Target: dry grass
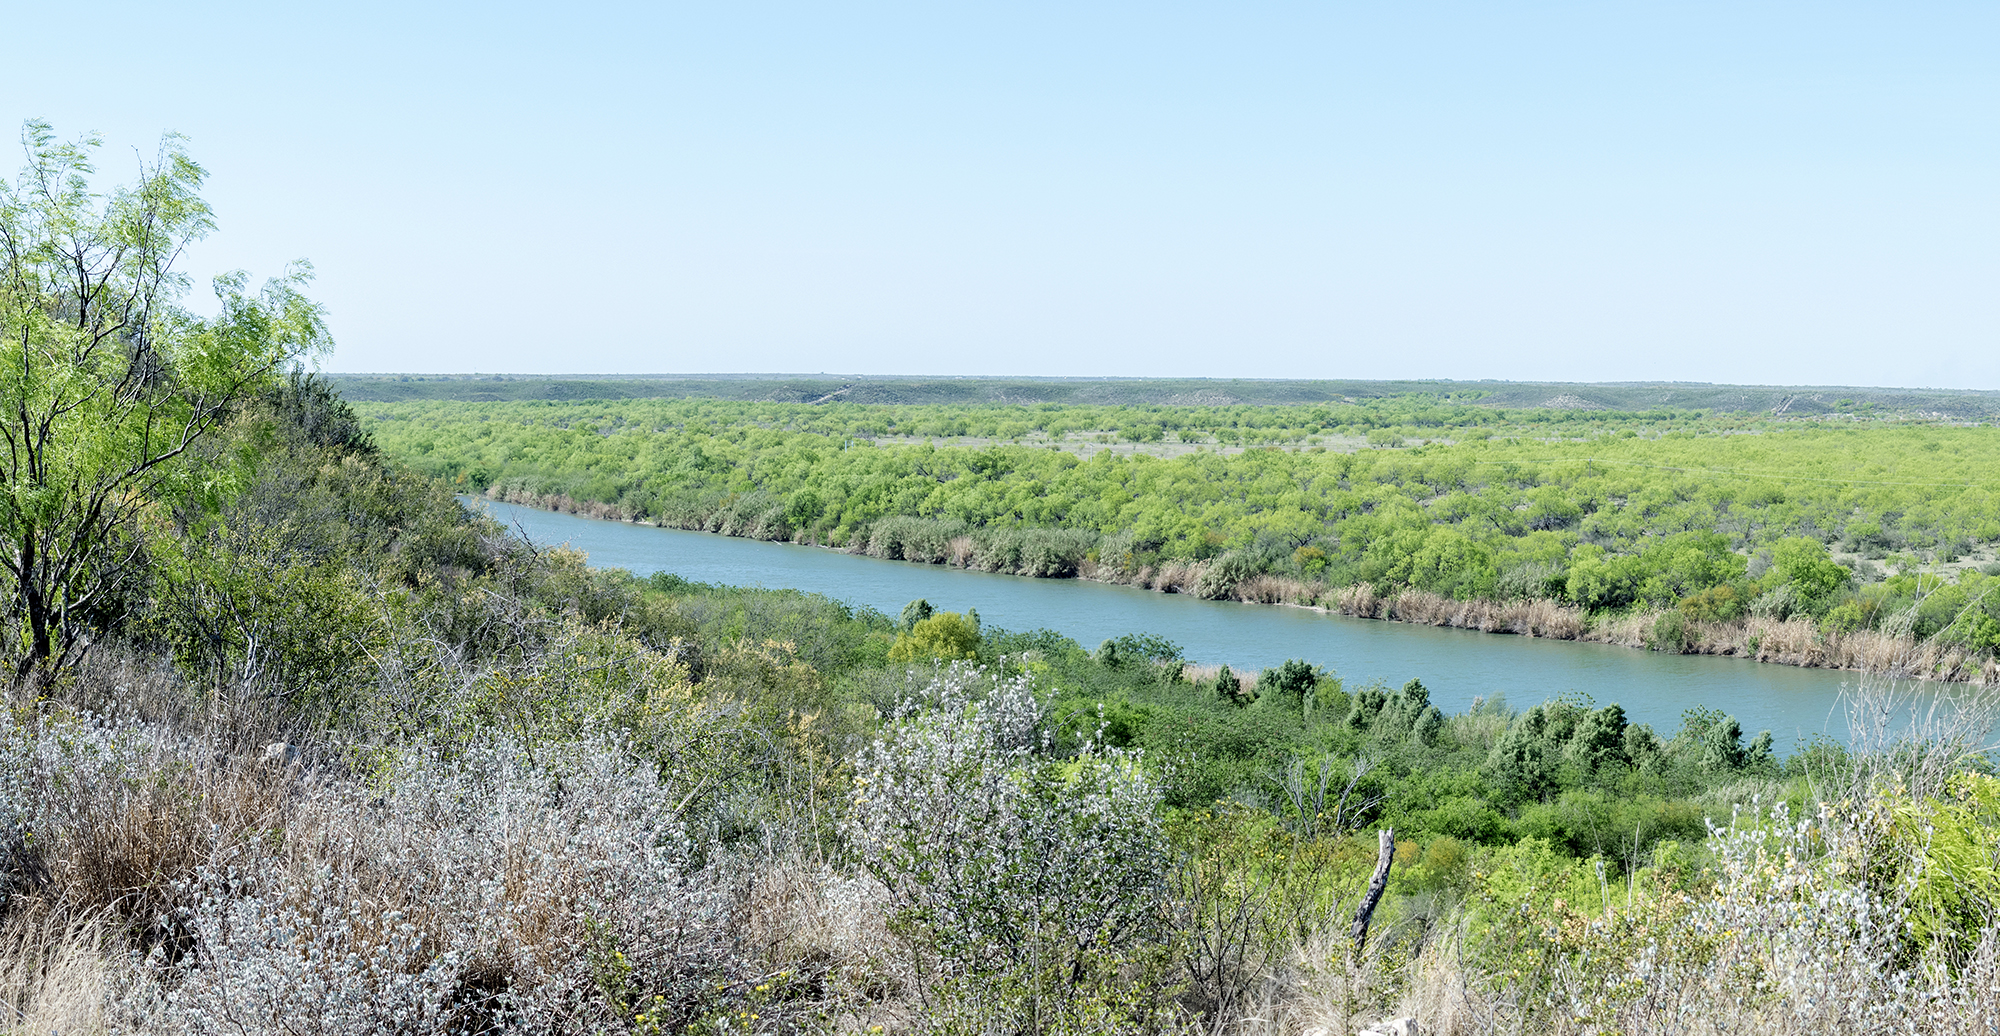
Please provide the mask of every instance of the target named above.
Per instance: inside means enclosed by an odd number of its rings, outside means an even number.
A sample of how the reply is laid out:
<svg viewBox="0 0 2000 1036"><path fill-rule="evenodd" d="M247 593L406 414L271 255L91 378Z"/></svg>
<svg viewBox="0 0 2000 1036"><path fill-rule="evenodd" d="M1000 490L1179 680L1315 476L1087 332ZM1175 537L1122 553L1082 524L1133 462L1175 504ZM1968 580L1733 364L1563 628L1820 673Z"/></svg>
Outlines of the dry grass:
<svg viewBox="0 0 2000 1036"><path fill-rule="evenodd" d="M1162 564L1156 568L1143 568L1139 570L1135 585L1161 592L1192 594L1203 573L1208 569L1206 563L1170 561Z"/></svg>
<svg viewBox="0 0 2000 1036"><path fill-rule="evenodd" d="M1334 590L1325 599L1331 610L1342 615L1365 618L1382 618L1383 601L1372 585L1364 583Z"/></svg>
<svg viewBox="0 0 2000 1036"><path fill-rule="evenodd" d="M488 489L485 494L488 498L510 504L604 520L632 522L635 517L631 512L617 504L594 501L578 500L565 494L539 494L520 489L502 489L496 486Z"/></svg>
<svg viewBox="0 0 2000 1036"><path fill-rule="evenodd" d="M1388 617L1401 621L1437 626L1560 639L1581 639L1589 629L1583 610L1545 599L1504 601L1458 600L1423 591L1404 591L1384 604Z"/></svg>
<svg viewBox="0 0 2000 1036"><path fill-rule="evenodd" d="M40 853L43 877L22 899L32 907L69 920L100 916L114 919L147 949L182 937L172 924L160 921L189 908L191 888L203 869L245 853L253 845L291 827L294 800L287 773L233 757L218 763L190 760L164 741L154 741L127 760L128 765L91 772L79 769L47 772L51 780L37 789L45 804L39 821L51 832Z"/></svg>
<svg viewBox="0 0 2000 1036"><path fill-rule="evenodd" d="M1317 592L1323 588L1316 584L1294 578L1269 575L1256 575L1237 584L1231 595L1237 600L1247 603L1311 606L1317 601Z"/></svg>
<svg viewBox="0 0 2000 1036"><path fill-rule="evenodd" d="M1421 590L1405 590L1386 597L1378 594L1372 586L1362 584L1328 592L1321 597L1329 611L1346 616L1557 639L1582 639L1590 633L1588 619L1583 610L1546 599L1500 601L1460 600Z"/></svg>
<svg viewBox="0 0 2000 1036"><path fill-rule="evenodd" d="M928 1032L916 960L889 925L875 881L790 855L702 850L653 775L590 743L543 746L539 756L497 744L383 752L367 785L327 762L280 769L213 747L232 738L155 726L51 720L9 728L4 746L9 802L33 803L33 815L10 820L37 837L13 850L6 915L0 922L0 1028L23 1032L291 1033L305 1017L317 1032L476 1031L516 1023L550 1032L625 1031L633 1005L665 996L676 1027L749 1003L783 1031ZM1383 924L1370 951L1351 961L1341 909L1302 927L1287 921L1235 959L1227 1010L1182 1018L1207 1030L1265 1034L1343 1033L1390 1016L1415 1015L1430 1033L1791 1033L1968 1029L2000 1022L2000 934L1987 927L1963 960L1899 962L1892 953L1898 904L1861 898L1817 868L1833 853L1873 854L1888 828L1821 813L1769 845L1742 833L1717 835L1718 879L1648 937L1663 945L1713 944L1713 953L1668 961L1580 954L1557 965L1540 993L1518 986L1478 952L1475 923L1447 907L1421 924ZM1949 698L1899 682L1865 681L1850 701L1859 766L1816 777L1822 799L1853 802L1888 781L1919 794L1936 794L1990 734L1994 702L1975 688ZM1498 737L1497 713L1454 718ZM1586 916L1563 936L1595 947ZM145 674L126 660L107 670L129 681ZM165 710L171 681L154 687Z"/></svg>
<svg viewBox="0 0 2000 1036"><path fill-rule="evenodd" d="M752 879L737 920L746 949L766 962L797 962L815 970L828 983L878 1000L889 996L909 985L909 961L880 907L888 892L866 873L849 875L795 858L783 858L761 867Z"/></svg>
<svg viewBox="0 0 2000 1036"><path fill-rule="evenodd" d="M1838 669L1897 678L1990 685L2000 682L2000 663L1991 657L1973 654L1962 647L1904 633L1864 630L1844 633L1824 630L1805 618L1752 617L1728 622L1688 622L1688 635L1680 650L1686 653L1747 657L1763 662L1803 667ZM1654 630L1665 612L1641 611L1601 620L1581 638L1633 648L1654 647Z"/></svg>
<svg viewBox="0 0 2000 1036"><path fill-rule="evenodd" d="M20 915L0 926L0 1013L0 1030L20 1034L99 1033L108 1026L107 1010L122 986L123 966L108 949L109 938L103 926L88 923L66 926Z"/></svg>

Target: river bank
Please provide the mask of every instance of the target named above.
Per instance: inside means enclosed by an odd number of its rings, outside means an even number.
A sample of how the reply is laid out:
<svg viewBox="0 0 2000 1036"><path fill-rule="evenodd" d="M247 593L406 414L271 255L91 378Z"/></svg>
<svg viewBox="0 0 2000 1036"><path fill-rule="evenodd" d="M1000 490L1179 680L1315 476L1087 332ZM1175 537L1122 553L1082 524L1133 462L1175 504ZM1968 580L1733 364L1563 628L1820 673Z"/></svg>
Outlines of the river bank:
<svg viewBox="0 0 2000 1036"><path fill-rule="evenodd" d="M1693 622L1677 610L1643 610L1621 615L1590 615L1583 609L1550 599L1460 600L1409 588L1385 595L1366 584L1338 588L1259 574L1236 583L1221 599L1297 607L1344 616L1679 653L1749 658L1766 663L1889 675L1894 677L1988 684L2000 683L2000 663L1957 647L1869 630L1845 633L1821 629L1809 619L1756 617L1720 622ZM1158 592L1193 593L1201 589L1210 562L1187 562L1125 572L1092 563L1081 567L1078 578L1137 586Z"/></svg>
<svg viewBox="0 0 2000 1036"><path fill-rule="evenodd" d="M637 519L615 505L560 496L487 491L485 499L598 520L716 534L743 539L792 542L840 553L969 570L1076 579L1222 601L1283 606L1355 618L1682 654L1736 657L1777 665L1875 674L1932 681L2000 685L2000 662L1955 646L1872 630L1843 632L1823 629L1808 619L1759 617L1717 622L1690 621L1677 610L1642 610L1620 615L1590 615L1581 608L1550 599L1459 600L1412 588L1383 595L1367 584L1341 587L1261 574L1235 579L1219 578L1215 561L1173 561L1154 566L1117 566L1084 557L1064 566L998 566L980 555L969 537L957 537L917 553L892 542L885 550L876 537L840 546L803 542L754 525L692 528Z"/></svg>

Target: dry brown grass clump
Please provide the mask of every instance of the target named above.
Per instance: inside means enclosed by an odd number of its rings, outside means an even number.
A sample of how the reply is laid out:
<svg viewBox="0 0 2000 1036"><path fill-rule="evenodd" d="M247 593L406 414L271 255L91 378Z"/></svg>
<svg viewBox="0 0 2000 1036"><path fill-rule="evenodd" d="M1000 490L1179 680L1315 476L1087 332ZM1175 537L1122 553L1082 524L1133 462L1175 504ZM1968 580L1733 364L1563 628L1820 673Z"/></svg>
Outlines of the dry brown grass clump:
<svg viewBox="0 0 2000 1036"><path fill-rule="evenodd" d="M1231 595L1241 602L1271 605L1281 604L1310 605L1315 599L1311 585L1301 580L1287 577L1260 574L1241 581L1235 585Z"/></svg>
<svg viewBox="0 0 2000 1036"><path fill-rule="evenodd" d="M0 1012L4 1012L6 1031L22 1033L98 1033L107 1030L109 1009L126 985L128 970L103 926L87 923L67 927L44 918L17 916L0 923Z"/></svg>
<svg viewBox="0 0 2000 1036"><path fill-rule="evenodd" d="M1897 678L1988 684L2000 682L2000 662L1936 638L1919 639L1906 632L1867 630L1844 632L1824 630L1807 618L1755 616L1726 622L1681 622L1679 613L1672 611L1643 611L1603 619L1582 636L1586 639L1628 647L1753 658L1757 661L1803 667L1838 669ZM1679 642L1662 644L1659 635L1663 618L1685 630Z"/></svg>
<svg viewBox="0 0 2000 1036"><path fill-rule="evenodd" d="M520 488L504 488L497 486L487 489L485 496L509 504L603 520L632 521L636 517L629 510L617 504L598 501L578 500L566 494L552 494L536 493Z"/></svg>
<svg viewBox="0 0 2000 1036"><path fill-rule="evenodd" d="M1161 592L1192 594L1208 566L1202 562L1168 561L1155 568L1142 568L1137 577L1136 585Z"/></svg>

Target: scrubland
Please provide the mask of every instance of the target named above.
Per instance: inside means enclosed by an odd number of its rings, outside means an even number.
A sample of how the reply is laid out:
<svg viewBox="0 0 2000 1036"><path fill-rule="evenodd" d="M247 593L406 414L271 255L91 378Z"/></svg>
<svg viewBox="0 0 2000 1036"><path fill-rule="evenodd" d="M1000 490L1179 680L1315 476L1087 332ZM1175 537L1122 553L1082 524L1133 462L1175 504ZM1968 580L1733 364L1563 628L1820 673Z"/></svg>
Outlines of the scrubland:
<svg viewBox="0 0 2000 1036"><path fill-rule="evenodd" d="M1353 614L1864 670L1892 656L1910 666L1901 676L1992 682L2000 639L2000 503L1993 429L1851 407L1799 418L1663 409L1630 412L1492 408L1471 400L1415 394L1352 403L1279 406L916 406L635 400L551 403L378 402L362 409L388 454L422 471L510 502L747 537L815 543L884 558L1052 578L1085 577L1213 598L1330 608ZM1179 451L1172 457L1113 452L1118 446Z"/></svg>
<svg viewBox="0 0 2000 1036"><path fill-rule="evenodd" d="M1720 712L1695 712L1672 734L1627 723L1617 706L1576 699L1442 715L1420 685L1353 687L1300 661L1253 676L1188 667L1172 644L1136 633L1089 651L1050 632L997 630L920 602L893 618L798 594L629 578L519 541L462 509L445 485L401 471L374 451L343 404L306 379L247 410L229 434L260 444L255 472L212 521L155 527L153 557L173 556L75 667L13 695L0 749L6 842L0 992L11 1028L25 1032L1310 1032L1414 1015L1430 1032L1885 1031L1994 1018L2000 783L1988 775L1982 703L1966 697L1908 738L1885 724L1901 685L1858 687L1854 744L1816 743L1782 760ZM1353 915L1385 827L1397 840L1386 898L1358 943Z"/></svg>

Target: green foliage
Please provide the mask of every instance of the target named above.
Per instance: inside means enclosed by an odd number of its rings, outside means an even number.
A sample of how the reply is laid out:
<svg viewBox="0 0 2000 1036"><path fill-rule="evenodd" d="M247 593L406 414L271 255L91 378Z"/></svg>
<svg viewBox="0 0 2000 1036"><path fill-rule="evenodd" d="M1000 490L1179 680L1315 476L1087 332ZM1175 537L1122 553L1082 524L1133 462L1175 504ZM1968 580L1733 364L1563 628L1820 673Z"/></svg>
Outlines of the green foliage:
<svg viewBox="0 0 2000 1036"><path fill-rule="evenodd" d="M1209 684L1216 699L1227 704L1240 707L1250 705L1255 699L1255 693L1245 687L1242 680L1224 663Z"/></svg>
<svg viewBox="0 0 2000 1036"><path fill-rule="evenodd" d="M311 273L302 263L254 292L241 272L215 279L217 315L203 318L182 306L187 278L172 268L182 251L214 228L213 216L199 193L207 175L169 135L154 162L141 164L137 183L103 195L93 188L95 137L61 144L46 123L31 121L23 128L28 164L14 183L0 182L0 435L8 447L0 456L0 541L4 541L6 617L13 629L5 648L17 682L32 676L46 683L113 622L140 577L138 524L149 507L177 502L212 504L234 482L231 460L200 448L247 400L273 384L282 365L329 346L319 308L299 292Z"/></svg>
<svg viewBox="0 0 2000 1036"><path fill-rule="evenodd" d="M247 528L207 527L181 537L163 536L153 539L155 608L149 630L174 647L177 663L219 694L232 686L281 699L300 712L322 713L340 708L339 692L359 681L370 656L382 646L384 631L354 570L344 565L302 563L287 551L272 530L251 525Z"/></svg>
<svg viewBox="0 0 2000 1036"><path fill-rule="evenodd" d="M1442 713L1429 702L1428 690L1419 680L1413 679L1392 694L1386 696L1371 725L1371 731L1376 741L1392 743L1405 739L1413 745L1427 747L1435 744L1443 727Z"/></svg>
<svg viewBox="0 0 2000 1036"><path fill-rule="evenodd" d="M1681 612L1687 619L1697 622L1727 622L1741 618L1748 608L1742 591L1735 583L1721 583L1696 592L1682 599L1678 606Z"/></svg>
<svg viewBox="0 0 2000 1036"><path fill-rule="evenodd" d="M1243 1017L1260 980L1311 984L1373 867L1376 828L1394 828L1399 845L1368 965L1400 983L1418 949L1444 948L1511 999L1518 1028L1607 1026L1668 968L1762 1003L1785 948L1836 961L1889 947L1862 970L1970 976L2000 892L2000 786L1975 758L1917 791L1901 757L1794 823L1786 810L1881 761L1820 740L1785 761L1723 711L1690 709L1670 738L1576 693L1515 712L1496 699L1448 717L1420 680L1354 687L1298 658L1259 673L1253 694L1228 667L1206 677L1169 640L1134 632L1085 647L1053 631L983 629L978 616L914 601L895 618L811 595L591 570L577 552L515 542L454 495L506 466L465 468L457 485L399 466L374 440L409 432L355 413L317 377L262 374L223 402L140 392L128 413L76 395L105 421L201 417L196 447L123 484L107 542L129 568L74 611L74 630L117 643L111 680L51 649L52 678L0 737L25 821L0 884L50 898L51 916L109 918L108 938L158 939L163 898L200 884L216 845L288 853L265 875L304 874L286 811L337 803L380 827L369 784L408 794L423 774L525 764L506 808L599 819L537 835L513 862L568 869L581 839L629 840L646 887L716 876L665 925L619 926L602 896L550 954L577 964L560 1005L585 1027L791 1031L807 1018L864 1017L873 996L909 996L937 1032L1165 1032ZM1602 608L1651 608L1654 646L1685 647L1694 627L1746 613L1814 615L1838 629L1907 628L1982 652L2000 645L1994 573L1851 578L1825 544L1958 551L1984 498L1952 488L1947 506L1838 483L1681 485L1670 459L1804 444L1786 463L1821 464L1842 430L1749 428L1723 438L1697 418L1477 413L1455 401L1406 399L1273 412L1249 408L876 410L675 403L643 429L603 417L575 430L527 421L488 436L504 450L586 435L569 455L528 458L554 472L590 469L601 443L673 442L679 489L651 502L741 535L829 537L884 555L1046 575L1200 562L1199 593L1239 593L1273 574L1367 581L1457 595L1571 593ZM981 421L1139 442L1274 444L1378 432L1379 450L1145 456L870 443L848 424L895 420L915 437L970 434ZM801 947L813 973L731 964L753 937L789 954L798 915L853 896L857 865L896 934L911 986L890 991L863 948L828 972L826 946ZM1961 429L1926 429L1912 470L1980 471ZM440 782L421 822L487 815L494 783ZM311 780L273 780L239 753L274 736L306 747ZM220 323L175 325L152 342L245 322L239 358L286 339L244 302ZM84 767L36 768L87 746L108 798L58 817ZM72 708L141 715L149 725L127 753ZM76 436L72 474L132 445L129 427ZM570 916L603 872L566 869L547 916ZM63 489L16 487L15 525L46 521ZM645 960L707 923L722 956ZM54 903L74 874L102 870L103 901ZM163 754L186 723L203 723L193 756ZM33 347L47 312L7 310ZM202 888L233 909L257 880ZM564 756L597 745L599 785ZM117 830L103 842L58 841L91 822ZM577 492L617 490L608 470L591 470ZM1608 459L1658 467L1630 480ZM628 826L632 804L667 824ZM413 941L416 965L447 959ZM266 318L298 299L260 299Z"/></svg>
<svg viewBox="0 0 2000 1036"><path fill-rule="evenodd" d="M933 609L928 601L920 598L912 601L904 607L897 621L898 633L908 634L916 624L932 617Z"/></svg>
<svg viewBox="0 0 2000 1036"><path fill-rule="evenodd" d="M1981 613L1967 614L1963 619L1964 624L1963 641L1971 650L1989 653L2000 652L2000 620L1989 614Z"/></svg>
<svg viewBox="0 0 2000 1036"><path fill-rule="evenodd" d="M1561 1024L1609 1021L1609 1017L1593 1016L1592 1008L1643 991L1632 987L1632 975L1646 968L1679 968L1704 963L1714 955L1719 935L1689 922L1695 903L1671 887L1670 878L1656 871L1635 875L1630 886L1614 889L1600 860L1570 859L1542 838L1530 837L1492 852L1475 869L1469 954L1522 1002L1524 1028L1530 1032L1556 1028Z"/></svg>
<svg viewBox="0 0 2000 1036"><path fill-rule="evenodd" d="M981 638L976 619L952 612L943 612L918 620L905 632L898 634L888 653L888 661L895 663L934 660L963 660L977 657Z"/></svg>
<svg viewBox="0 0 2000 1036"><path fill-rule="evenodd" d="M1325 674L1317 667L1306 661L1293 659L1276 668L1264 670L1259 676L1257 683L1259 703L1269 706L1303 713L1309 699L1316 691Z"/></svg>
<svg viewBox="0 0 2000 1036"><path fill-rule="evenodd" d="M1375 829L1394 827L1399 847L1372 954L1387 973L1438 936L1535 1011L1594 1011L1641 967L1705 967L1749 901L1781 932L1810 892L1861 888L1911 918L1903 958L1953 968L1996 899L1994 782L1962 773L1930 797L1876 789L1832 805L1817 836L1734 811L1748 793L1803 799L1827 775L1856 769L1845 748L1817 742L1784 763L1724 712L1692 709L1668 739L1579 694L1513 711L1496 699L1448 717L1420 680L1355 688L1299 659L1263 671L1252 694L1234 671L1194 678L1177 645L1142 633L1109 638L1093 652L1056 632L983 629L977 617L913 602L895 618L794 591L745 589L590 570L576 552L530 548L458 505L450 485L390 464L358 417L316 379L299 376L246 397L204 443L220 477L207 495L164 493L132 528L144 573L102 628L128 651L158 652L180 667L162 715L211 715L234 707L367 775L418 759L454 760L497 734L532 758L597 738L679 811L720 874L777 846L831 875L858 859L880 883L934 1026L942 1031L1164 1031L1246 1002L1254 961L1298 963L1302 947L1323 946L1373 867ZM1688 627L1777 593L1804 614L1894 616L1980 650L1996 636L1991 577L1974 572L1950 583L1906 573L1852 587L1816 538L1765 538L1752 565L1718 532L1642 532L1631 550L1590 522L1616 509L1608 500L1570 510L1546 484L1519 510L1545 528L1474 535L1477 492L1441 486L1418 506L1400 496L1434 456L1372 452L1410 466L1388 483L1349 466L1345 491L1373 494L1365 511L1408 556L1370 576L1438 587L1589 585L1634 607L1681 601L1651 626L1657 645L1685 644ZM1276 519L1244 538L1185 541L1227 579L1243 581L1302 558L1353 575L1371 555ZM633 933L585 925L583 992L647 1027L666 1028L627 958ZM740 484L725 510L748 528L823 528L847 498ZM895 549L976 558L994 528L964 517L901 515L884 536ZM811 982L702 985L700 1020L740 1030ZM1165 525L1102 537L1093 565L1153 565L1175 557ZM1137 477L1166 462L1092 458L1094 477ZM1827 846L1844 824L1872 839L1836 853ZM1802 495L1764 494L1742 507L1792 506ZM562 782L526 797L561 802L578 790ZM1239 439L1259 434L1253 423L1214 431ZM1786 836L1782 854L1752 842Z"/></svg>
<svg viewBox="0 0 2000 1036"><path fill-rule="evenodd" d="M1851 572L1832 561L1824 544L1804 537L1788 537L1773 544L1774 568L1786 587L1790 588L1796 596L1799 610L1816 617L1823 616L1834 600L1837 593L1847 585L1851 578Z"/></svg>
<svg viewBox="0 0 2000 1036"><path fill-rule="evenodd" d="M1309 716L1332 718L1344 717L1352 706L1352 697L1346 693L1343 681L1336 675L1327 672L1314 687L1309 699Z"/></svg>
<svg viewBox="0 0 2000 1036"><path fill-rule="evenodd" d="M2000 781L1986 774L1960 773L1950 780L1940 796L1915 799L1899 788L1886 789L1855 817L1858 823L1883 826L1887 837L1877 844L1880 851L1861 864L1861 872L1883 893L1908 892L1908 936L1913 949L1943 943L1950 959L1958 960L1973 949L1986 920L1987 905L2000 900L2000 820Z"/></svg>
<svg viewBox="0 0 2000 1036"><path fill-rule="evenodd" d="M1172 641L1152 634L1125 634L1106 642L1115 649L1116 657L1129 661L1136 661L1157 666L1175 666L1183 660L1183 649Z"/></svg>

